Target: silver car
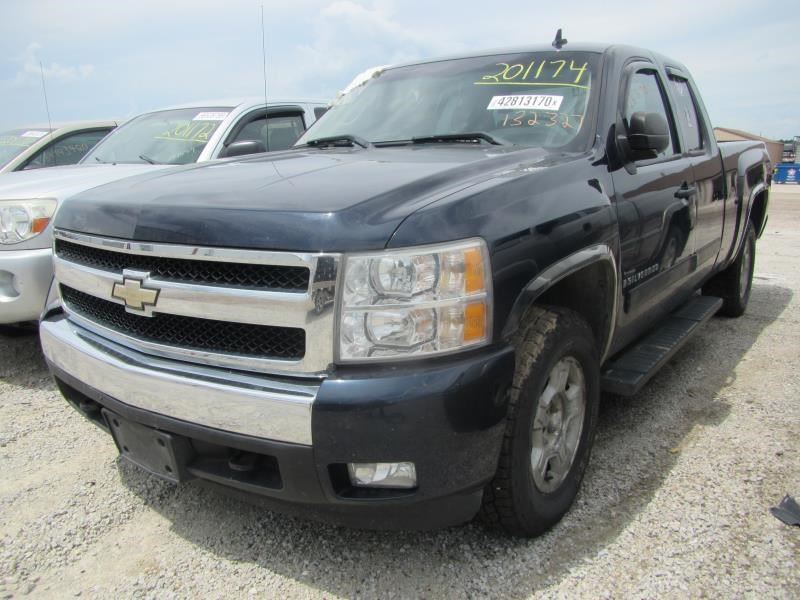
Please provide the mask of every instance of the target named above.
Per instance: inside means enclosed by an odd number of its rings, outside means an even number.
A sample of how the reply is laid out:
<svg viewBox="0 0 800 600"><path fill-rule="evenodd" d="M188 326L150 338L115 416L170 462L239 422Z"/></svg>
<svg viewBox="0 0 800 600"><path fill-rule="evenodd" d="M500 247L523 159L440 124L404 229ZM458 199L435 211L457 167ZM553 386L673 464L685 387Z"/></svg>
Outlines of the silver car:
<svg viewBox="0 0 800 600"><path fill-rule="evenodd" d="M262 98L213 101L183 105L143 114L122 125L100 142L76 165L43 170L9 173L0 177L0 325L37 320L43 307L52 276L51 222L60 202L72 195L109 182L156 169L226 157L288 148L326 109L326 101L282 100L270 101L267 109Z"/></svg>
<svg viewBox="0 0 800 600"><path fill-rule="evenodd" d="M43 126L24 127L0 132L0 174L23 170L29 170L47 167L73 165L77 163L101 140L119 124L115 121L83 121Z"/></svg>

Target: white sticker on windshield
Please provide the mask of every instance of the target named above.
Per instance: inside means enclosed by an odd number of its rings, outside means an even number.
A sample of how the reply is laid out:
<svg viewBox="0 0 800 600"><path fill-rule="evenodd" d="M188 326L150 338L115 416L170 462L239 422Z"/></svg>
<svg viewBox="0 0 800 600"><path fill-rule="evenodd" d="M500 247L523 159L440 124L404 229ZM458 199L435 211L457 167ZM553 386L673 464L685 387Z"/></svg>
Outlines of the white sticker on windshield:
<svg viewBox="0 0 800 600"><path fill-rule="evenodd" d="M192 119L195 121L221 121L225 119L229 114L229 112L200 112Z"/></svg>
<svg viewBox="0 0 800 600"><path fill-rule="evenodd" d="M493 96L486 110L528 109L536 109L558 111L564 96L537 94L526 95L519 94L517 95L511 95Z"/></svg>
<svg viewBox="0 0 800 600"><path fill-rule="evenodd" d="M38 139L46 135L49 132L44 131L30 130L21 134L20 137L30 138L34 138Z"/></svg>

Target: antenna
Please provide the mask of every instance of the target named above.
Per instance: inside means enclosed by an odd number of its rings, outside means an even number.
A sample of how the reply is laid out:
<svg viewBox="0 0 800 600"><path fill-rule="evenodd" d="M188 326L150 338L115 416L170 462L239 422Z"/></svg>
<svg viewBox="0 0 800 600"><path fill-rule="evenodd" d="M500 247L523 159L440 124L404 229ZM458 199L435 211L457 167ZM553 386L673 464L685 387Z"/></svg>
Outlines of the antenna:
<svg viewBox="0 0 800 600"><path fill-rule="evenodd" d="M267 81L266 60L265 39L264 16L264 7L261 3L261 22L262 44L263 73L264 87L265 116L266 144L266 149L269 153L269 127L268 114L267 91Z"/></svg>
<svg viewBox="0 0 800 600"><path fill-rule="evenodd" d="M557 31L556 36L552 44L552 45L556 50L560 51L565 44L569 43L567 39L562 37L562 30L560 27Z"/></svg>
<svg viewBox="0 0 800 600"><path fill-rule="evenodd" d="M43 92L45 103L49 129L52 135L52 124L50 115L49 106L46 90L44 72L42 63L40 60L40 68L42 84Z"/></svg>

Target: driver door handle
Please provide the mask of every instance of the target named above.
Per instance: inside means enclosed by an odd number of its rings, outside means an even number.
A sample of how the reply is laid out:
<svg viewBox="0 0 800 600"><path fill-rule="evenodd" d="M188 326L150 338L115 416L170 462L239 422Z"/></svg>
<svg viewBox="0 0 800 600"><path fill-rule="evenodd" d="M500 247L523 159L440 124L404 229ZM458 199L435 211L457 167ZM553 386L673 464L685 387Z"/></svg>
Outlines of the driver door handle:
<svg viewBox="0 0 800 600"><path fill-rule="evenodd" d="M688 199L697 193L697 188L694 186L688 186L685 182L674 194L675 198L682 199Z"/></svg>

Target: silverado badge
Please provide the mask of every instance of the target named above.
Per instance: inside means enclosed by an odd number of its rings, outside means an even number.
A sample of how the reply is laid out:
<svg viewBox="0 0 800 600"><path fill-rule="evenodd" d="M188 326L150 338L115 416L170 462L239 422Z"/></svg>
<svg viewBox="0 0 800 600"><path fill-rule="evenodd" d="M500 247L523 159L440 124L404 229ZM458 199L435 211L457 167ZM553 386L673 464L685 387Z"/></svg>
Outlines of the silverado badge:
<svg viewBox="0 0 800 600"><path fill-rule="evenodd" d="M126 308L142 311L147 306L155 306L159 293L159 289L151 289L143 287L143 283L146 276L141 278L124 275L122 283L114 283L112 290L112 296L125 302Z"/></svg>

